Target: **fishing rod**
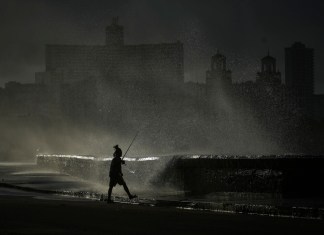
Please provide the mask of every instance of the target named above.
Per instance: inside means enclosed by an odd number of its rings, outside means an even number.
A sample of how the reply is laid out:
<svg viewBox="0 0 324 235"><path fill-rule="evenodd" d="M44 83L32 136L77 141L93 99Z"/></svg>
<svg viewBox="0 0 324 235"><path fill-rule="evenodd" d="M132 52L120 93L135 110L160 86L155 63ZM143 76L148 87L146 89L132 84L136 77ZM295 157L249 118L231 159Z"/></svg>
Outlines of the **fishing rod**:
<svg viewBox="0 0 324 235"><path fill-rule="evenodd" d="M139 132L139 130L134 137L131 143L125 153L123 157L122 158L122 162L127 153L130 148L135 140ZM135 174L135 170L132 170L127 167L125 163L125 167L130 173Z"/></svg>
<svg viewBox="0 0 324 235"><path fill-rule="evenodd" d="M123 157L122 156L122 161L126 155L128 151L132 145L136 138L139 133L139 130L134 137L128 148L125 153Z"/></svg>

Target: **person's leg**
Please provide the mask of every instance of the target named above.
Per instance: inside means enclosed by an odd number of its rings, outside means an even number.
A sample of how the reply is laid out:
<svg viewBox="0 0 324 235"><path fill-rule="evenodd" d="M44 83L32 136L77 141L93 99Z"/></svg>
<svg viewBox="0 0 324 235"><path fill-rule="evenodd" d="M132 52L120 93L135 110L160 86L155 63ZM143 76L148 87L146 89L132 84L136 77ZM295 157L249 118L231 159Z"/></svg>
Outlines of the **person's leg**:
<svg viewBox="0 0 324 235"><path fill-rule="evenodd" d="M137 197L136 195L132 195L129 190L125 181L124 181L123 177L121 177L118 179L118 183L121 185L123 185L123 187L129 198L130 199L136 198Z"/></svg>
<svg viewBox="0 0 324 235"><path fill-rule="evenodd" d="M115 180L112 178L110 178L109 186L108 193L108 197L107 202L112 202L111 198L112 190L115 185Z"/></svg>
<svg viewBox="0 0 324 235"><path fill-rule="evenodd" d="M125 182L123 182L123 187L127 194L130 199L132 197L131 193L130 193L128 188Z"/></svg>
<svg viewBox="0 0 324 235"><path fill-rule="evenodd" d="M108 193L108 201L111 201L111 197L113 186L109 186Z"/></svg>
<svg viewBox="0 0 324 235"><path fill-rule="evenodd" d="M137 198L137 195L133 195L130 193L126 183L124 181L123 185L124 189L126 192L130 200L131 199Z"/></svg>

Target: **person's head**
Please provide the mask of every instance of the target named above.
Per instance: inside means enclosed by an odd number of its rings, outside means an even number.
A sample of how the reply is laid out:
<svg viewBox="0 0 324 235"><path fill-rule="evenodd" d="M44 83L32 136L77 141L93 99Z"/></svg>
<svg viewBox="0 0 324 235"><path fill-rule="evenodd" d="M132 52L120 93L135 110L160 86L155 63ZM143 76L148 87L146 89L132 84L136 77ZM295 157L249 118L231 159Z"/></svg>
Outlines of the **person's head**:
<svg viewBox="0 0 324 235"><path fill-rule="evenodd" d="M120 148L117 146L119 145L116 145L112 147L115 149Z"/></svg>

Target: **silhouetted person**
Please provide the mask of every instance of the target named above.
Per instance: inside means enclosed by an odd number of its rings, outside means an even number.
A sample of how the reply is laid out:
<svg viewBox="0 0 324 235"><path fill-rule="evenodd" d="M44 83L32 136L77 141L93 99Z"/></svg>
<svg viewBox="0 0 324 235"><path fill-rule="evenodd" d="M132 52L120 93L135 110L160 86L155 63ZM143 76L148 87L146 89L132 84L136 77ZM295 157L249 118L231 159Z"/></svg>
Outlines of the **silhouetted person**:
<svg viewBox="0 0 324 235"><path fill-rule="evenodd" d="M123 178L121 167L122 164L125 164L125 161L121 159L122 154L122 150L116 145L114 146L115 151L113 155L114 157L112 161L111 162L109 175L110 179L108 193L108 198L107 203L111 203L113 202L111 199L111 195L113 187L117 185L117 182L119 185L123 185L124 189L128 195L129 199L132 199L137 197L136 195L132 195L129 191L129 190Z"/></svg>

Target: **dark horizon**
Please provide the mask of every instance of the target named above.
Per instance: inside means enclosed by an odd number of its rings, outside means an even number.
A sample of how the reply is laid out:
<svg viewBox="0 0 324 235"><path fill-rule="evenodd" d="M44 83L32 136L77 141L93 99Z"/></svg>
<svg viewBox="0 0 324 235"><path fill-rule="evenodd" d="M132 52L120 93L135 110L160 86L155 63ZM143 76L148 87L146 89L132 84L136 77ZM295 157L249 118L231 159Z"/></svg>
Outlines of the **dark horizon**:
<svg viewBox="0 0 324 235"><path fill-rule="evenodd" d="M255 80L256 74L260 69L260 59L266 55L269 48L271 55L277 59L278 67L282 74L282 80L285 81L284 72L284 48L289 47L296 41L300 41L310 48L314 48L315 76L315 94L324 93L324 70L320 65L324 63L324 47L322 43L324 36L322 29L324 18L323 14L324 4L320 1L305 1L301 2L287 1L273 4L257 1L220 1L216 3L209 1L200 2L186 1L180 1L176 3L157 1L143 1L139 2L129 1L120 2L116 1L22 1L2 1L0 25L3 31L1 39L0 86L9 81L16 81L24 83L33 83L35 72L44 70L44 64L45 44L96 44L103 45L105 38L105 27L110 24L112 17L119 16L120 24L124 26L125 32L125 44L132 44L174 42L178 40L184 43L185 67L185 81L204 82L206 70L210 67L210 57L219 49L228 59L228 68L233 71L233 82L239 82L249 80Z"/></svg>

